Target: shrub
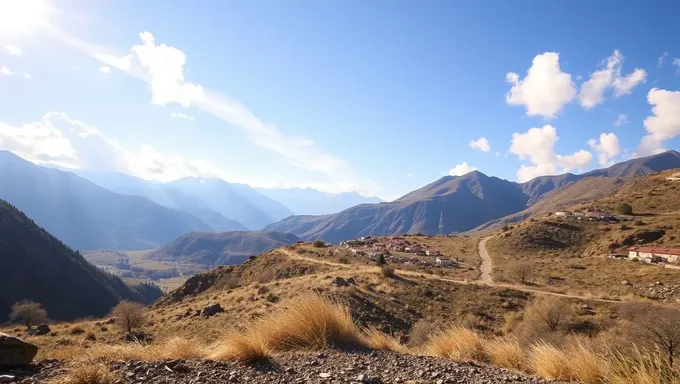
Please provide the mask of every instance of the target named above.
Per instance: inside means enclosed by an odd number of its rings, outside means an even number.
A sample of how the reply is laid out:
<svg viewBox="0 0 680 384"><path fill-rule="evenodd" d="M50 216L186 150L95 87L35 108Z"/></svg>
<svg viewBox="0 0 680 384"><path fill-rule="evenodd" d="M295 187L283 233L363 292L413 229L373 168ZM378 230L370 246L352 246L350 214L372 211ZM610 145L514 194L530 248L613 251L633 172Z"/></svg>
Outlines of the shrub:
<svg viewBox="0 0 680 384"><path fill-rule="evenodd" d="M385 258L384 254L380 254L376 262L378 266L379 265L383 265L387 264L387 262Z"/></svg>
<svg viewBox="0 0 680 384"><path fill-rule="evenodd" d="M266 300L271 303L276 303L280 301L280 297L276 295L272 294L274 293L270 293L266 296Z"/></svg>
<svg viewBox="0 0 680 384"><path fill-rule="evenodd" d="M318 239L313 242L313 247L319 248L323 248L326 247L326 243L322 240Z"/></svg>
<svg viewBox="0 0 680 384"><path fill-rule="evenodd" d="M97 339L95 334L91 332L85 336L85 340L96 341L96 338Z"/></svg>
<svg viewBox="0 0 680 384"><path fill-rule="evenodd" d="M504 368L516 370L526 370L526 360L523 349L517 341L508 339L498 338L485 343L484 351L491 363Z"/></svg>
<svg viewBox="0 0 680 384"><path fill-rule="evenodd" d="M348 258L346 257L342 257L338 259L338 262L342 264L350 264L350 262Z"/></svg>
<svg viewBox="0 0 680 384"><path fill-rule="evenodd" d="M430 337L434 334L438 332L438 328L433 322L422 319L416 322L412 327L409 336L409 345L413 347L420 346L426 343Z"/></svg>
<svg viewBox="0 0 680 384"><path fill-rule="evenodd" d="M481 337L475 332L469 329L460 327L455 327L445 331L431 336L425 347L426 353L433 356L446 357L450 358L455 361L463 362L480 361L485 361L485 355Z"/></svg>
<svg viewBox="0 0 680 384"><path fill-rule="evenodd" d="M111 311L111 316L116 319L115 323L123 332L130 333L134 330L142 327L146 322L146 308L138 303L123 300Z"/></svg>
<svg viewBox="0 0 680 384"><path fill-rule="evenodd" d="M392 265L382 264L380 268L380 272L382 276L388 278L392 278L396 276L395 269Z"/></svg>
<svg viewBox="0 0 680 384"><path fill-rule="evenodd" d="M87 364L83 365L80 365L69 372L63 377L55 381L56 384L113 384L118 382L119 378L111 372L107 366L103 364Z"/></svg>
<svg viewBox="0 0 680 384"><path fill-rule="evenodd" d="M516 281L522 284L527 284L534 273L534 267L531 263L525 262L517 262L511 266L508 272L511 277Z"/></svg>
<svg viewBox="0 0 680 384"><path fill-rule="evenodd" d="M535 327L541 325L551 332L555 332L572 317L573 312L568 302L562 301L554 297L541 297L535 299L529 307L527 308L525 317L529 322L533 322Z"/></svg>
<svg viewBox="0 0 680 384"><path fill-rule="evenodd" d="M34 325L47 322L47 312L42 308L41 304L27 300L26 300L15 303L11 308L10 320L15 321L19 321L25 325L29 329Z"/></svg>
<svg viewBox="0 0 680 384"><path fill-rule="evenodd" d="M390 335L386 334L375 328L369 328L364 330L364 333L366 338L366 342L369 348L383 350L387 350L404 353L407 352L407 348L403 345L396 339Z"/></svg>
<svg viewBox="0 0 680 384"><path fill-rule="evenodd" d="M79 335L85 333L85 331L82 327L78 326L74 326L76 327L71 328L70 333L72 335Z"/></svg>
<svg viewBox="0 0 680 384"><path fill-rule="evenodd" d="M625 215L632 215L633 213L633 209L631 205L627 203L623 202L617 207L617 210L620 214Z"/></svg>
<svg viewBox="0 0 680 384"><path fill-rule="evenodd" d="M588 384L602 383L607 375L609 366L608 362L602 358L591 348L580 342L577 343L564 349L559 349L549 344L540 342L531 348L529 359L529 363L531 370L539 376L552 380L563 380L576 381Z"/></svg>

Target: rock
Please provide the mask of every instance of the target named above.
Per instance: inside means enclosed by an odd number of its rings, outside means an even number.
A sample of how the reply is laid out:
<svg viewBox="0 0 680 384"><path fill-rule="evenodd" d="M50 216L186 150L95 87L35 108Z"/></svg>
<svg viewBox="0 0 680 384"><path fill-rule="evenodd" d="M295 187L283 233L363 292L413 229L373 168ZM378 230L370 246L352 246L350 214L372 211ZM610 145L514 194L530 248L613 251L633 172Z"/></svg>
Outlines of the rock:
<svg viewBox="0 0 680 384"><path fill-rule="evenodd" d="M327 378L331 377L331 374L326 372L321 372L323 373L319 373L319 377L323 378Z"/></svg>
<svg viewBox="0 0 680 384"><path fill-rule="evenodd" d="M30 364L37 353L38 349L36 345L26 342L18 338L2 333L0 333L0 366L26 365Z"/></svg>
<svg viewBox="0 0 680 384"><path fill-rule="evenodd" d="M366 374L359 374L357 377L356 381L360 382L361 383L373 384L377 384L381 383L381 379L377 377L373 377Z"/></svg>
<svg viewBox="0 0 680 384"><path fill-rule="evenodd" d="M202 315L207 318L212 316L218 313L221 313L225 311L221 306L219 303L214 303L216 304L209 305L204 308L202 312Z"/></svg>
<svg viewBox="0 0 680 384"><path fill-rule="evenodd" d="M262 286L258 289L257 294L260 295L264 295L270 292L270 289L266 286Z"/></svg>
<svg viewBox="0 0 680 384"><path fill-rule="evenodd" d="M631 285L629 281L628 280L624 280L620 283L623 285L627 285L625 286L630 285Z"/></svg>
<svg viewBox="0 0 680 384"><path fill-rule="evenodd" d="M356 280L352 277L351 277L346 280L347 283L352 285L356 285Z"/></svg>
<svg viewBox="0 0 680 384"><path fill-rule="evenodd" d="M344 287L349 286L349 283L344 278L340 277L335 277L331 282L331 284L340 287Z"/></svg>

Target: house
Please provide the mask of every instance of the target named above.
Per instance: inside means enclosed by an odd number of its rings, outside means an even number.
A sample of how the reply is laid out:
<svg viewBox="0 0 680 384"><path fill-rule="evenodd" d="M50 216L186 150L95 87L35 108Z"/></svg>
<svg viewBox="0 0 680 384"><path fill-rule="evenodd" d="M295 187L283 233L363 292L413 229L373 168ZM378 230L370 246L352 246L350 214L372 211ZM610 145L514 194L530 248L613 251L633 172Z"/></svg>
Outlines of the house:
<svg viewBox="0 0 680 384"><path fill-rule="evenodd" d="M573 216L575 215L571 212L567 211L558 211L554 213L555 216L562 217L566 217Z"/></svg>
<svg viewBox="0 0 680 384"><path fill-rule="evenodd" d="M587 215L583 212L579 212L581 211L577 212L574 212L572 213L574 217L581 218L586 216Z"/></svg>
<svg viewBox="0 0 680 384"><path fill-rule="evenodd" d="M443 257L437 257L435 260L435 261L437 265L446 266L452 266L456 264L455 262L447 258Z"/></svg>
<svg viewBox="0 0 680 384"><path fill-rule="evenodd" d="M633 247L629 249L629 254L628 258L632 260L636 259L651 262L661 262L676 263L680 258L680 249L674 248L642 247Z"/></svg>

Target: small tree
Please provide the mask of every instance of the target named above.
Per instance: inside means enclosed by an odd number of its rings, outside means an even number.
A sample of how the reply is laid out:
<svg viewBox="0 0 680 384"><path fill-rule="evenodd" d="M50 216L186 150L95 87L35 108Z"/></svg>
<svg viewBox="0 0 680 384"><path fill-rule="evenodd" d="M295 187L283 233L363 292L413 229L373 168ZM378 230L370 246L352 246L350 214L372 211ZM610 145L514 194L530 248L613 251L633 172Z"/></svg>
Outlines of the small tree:
<svg viewBox="0 0 680 384"><path fill-rule="evenodd" d="M543 297L541 298L537 298L527 310L527 317L532 318L539 323L543 323L549 332L556 332L560 327L570 319L572 315L572 309L567 301L562 301L554 297Z"/></svg>
<svg viewBox="0 0 680 384"><path fill-rule="evenodd" d="M326 243L322 240L318 239L313 242L313 246L317 248L322 248L326 247Z"/></svg>
<svg viewBox="0 0 680 384"><path fill-rule="evenodd" d="M525 262L517 262L510 268L509 273L512 278L518 282L522 284L527 284L534 273L534 267L531 263Z"/></svg>
<svg viewBox="0 0 680 384"><path fill-rule="evenodd" d="M627 203L624 202L619 205L617 209L620 214L625 215L632 215L633 213L633 209L631 205Z"/></svg>
<svg viewBox="0 0 680 384"><path fill-rule="evenodd" d="M42 308L41 304L27 300L23 300L14 304L11 308L10 319L13 321L20 321L29 329L33 326L47 321L47 314L46 310Z"/></svg>
<svg viewBox="0 0 680 384"><path fill-rule="evenodd" d="M388 264L385 258L384 254L380 254L378 257L377 262L376 260L377 265L381 265L380 266Z"/></svg>
<svg viewBox="0 0 680 384"><path fill-rule="evenodd" d="M634 331L642 343L657 348L666 356L668 363L672 366L674 362L674 357L680 350L680 327L677 326L680 321L680 309L671 307L665 307L639 303L641 304L632 304L627 308L628 316L624 315L630 319L634 327Z"/></svg>
<svg viewBox="0 0 680 384"><path fill-rule="evenodd" d="M124 300L119 303L111 312L111 316L116 319L115 323L123 332L130 333L134 330L143 326L146 322L146 308L142 305L138 303Z"/></svg>

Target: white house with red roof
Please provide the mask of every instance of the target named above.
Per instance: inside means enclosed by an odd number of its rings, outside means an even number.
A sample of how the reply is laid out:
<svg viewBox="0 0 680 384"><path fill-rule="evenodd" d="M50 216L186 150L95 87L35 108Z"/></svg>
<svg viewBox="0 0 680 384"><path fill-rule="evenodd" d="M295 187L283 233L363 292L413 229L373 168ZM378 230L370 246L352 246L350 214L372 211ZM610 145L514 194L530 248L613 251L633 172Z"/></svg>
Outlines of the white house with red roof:
<svg viewBox="0 0 680 384"><path fill-rule="evenodd" d="M663 262L676 263L680 258L680 249L676 248L645 247L633 247L629 249L629 259L636 259L651 262Z"/></svg>

